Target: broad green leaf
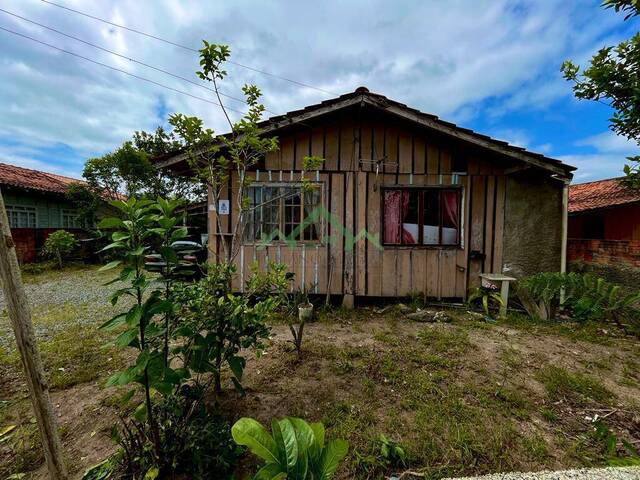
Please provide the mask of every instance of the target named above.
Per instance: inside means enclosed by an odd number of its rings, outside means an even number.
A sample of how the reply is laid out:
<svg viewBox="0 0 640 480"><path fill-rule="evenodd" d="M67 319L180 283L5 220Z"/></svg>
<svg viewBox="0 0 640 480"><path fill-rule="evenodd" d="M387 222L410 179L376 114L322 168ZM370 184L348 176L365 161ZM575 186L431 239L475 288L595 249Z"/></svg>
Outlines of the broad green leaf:
<svg viewBox="0 0 640 480"><path fill-rule="evenodd" d="M337 468L348 452L348 442L341 439L336 439L328 442L322 453L319 466L318 476L318 480L328 480L332 478Z"/></svg>
<svg viewBox="0 0 640 480"><path fill-rule="evenodd" d="M294 427L295 432L297 440L299 450L302 452L307 452L311 448L315 441L315 433L309 424L305 421L299 418L287 417Z"/></svg>
<svg viewBox="0 0 640 480"><path fill-rule="evenodd" d="M263 467L258 471L254 477L254 480L283 480L287 478L287 473L282 471L280 465L273 463L269 463Z"/></svg>
<svg viewBox="0 0 640 480"><path fill-rule="evenodd" d="M120 227L123 227L124 225L122 220L118 218L114 217L109 217L102 219L98 224L98 228L105 229Z"/></svg>
<svg viewBox="0 0 640 480"><path fill-rule="evenodd" d="M115 260L101 267L98 271L106 271L115 268L121 264L123 262L120 260Z"/></svg>
<svg viewBox="0 0 640 480"><path fill-rule="evenodd" d="M131 327L137 327L140 323L141 317L142 319L143 310L140 305L136 305L130 309L126 314L126 323Z"/></svg>
<svg viewBox="0 0 640 480"><path fill-rule="evenodd" d="M124 332L117 337L114 341L115 345L122 348L128 346L137 341L137 337L138 333L136 329L129 329Z"/></svg>
<svg viewBox="0 0 640 480"><path fill-rule="evenodd" d="M110 330L112 330L123 324L126 320L127 314L118 314L106 322L101 325L100 325L99 329Z"/></svg>
<svg viewBox="0 0 640 480"><path fill-rule="evenodd" d="M269 463L279 463L279 459L276 444L273 438L261 424L252 418L243 417L234 424L231 430L234 441L239 445L246 446L255 455Z"/></svg>
<svg viewBox="0 0 640 480"><path fill-rule="evenodd" d="M298 445L294 426L288 418L286 418L279 421L273 420L272 423L272 429L273 437L278 447L279 454L281 461L285 463L287 467L287 471L290 473L296 464L298 457Z"/></svg>
<svg viewBox="0 0 640 480"><path fill-rule="evenodd" d="M141 402L136 408L133 413L133 417L137 420L141 422L142 422L146 421L147 415L147 411L145 402Z"/></svg>
<svg viewBox="0 0 640 480"><path fill-rule="evenodd" d="M246 363L244 358L239 356L233 356L228 359L228 364L234 375L239 381L242 380L243 371Z"/></svg>

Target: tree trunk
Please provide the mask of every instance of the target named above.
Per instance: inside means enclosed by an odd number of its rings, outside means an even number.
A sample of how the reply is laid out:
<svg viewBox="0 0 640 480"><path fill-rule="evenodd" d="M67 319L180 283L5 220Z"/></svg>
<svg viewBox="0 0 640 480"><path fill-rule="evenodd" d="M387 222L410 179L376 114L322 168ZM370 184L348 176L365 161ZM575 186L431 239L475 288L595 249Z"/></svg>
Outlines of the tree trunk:
<svg viewBox="0 0 640 480"><path fill-rule="evenodd" d="M0 239L0 273L9 316L11 321L25 374L40 434L50 479L55 480L63 480L67 478L67 474L63 461L62 449L40 355L37 346L31 318L31 314L22 282L20 271L7 217L3 198L0 191L0 224L2 235Z"/></svg>

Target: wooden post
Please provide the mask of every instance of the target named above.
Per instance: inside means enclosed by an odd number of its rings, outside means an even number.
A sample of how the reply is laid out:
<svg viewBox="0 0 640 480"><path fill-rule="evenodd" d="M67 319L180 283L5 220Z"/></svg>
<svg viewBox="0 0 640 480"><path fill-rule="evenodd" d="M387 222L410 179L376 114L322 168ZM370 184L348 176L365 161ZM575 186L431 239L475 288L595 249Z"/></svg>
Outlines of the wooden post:
<svg viewBox="0 0 640 480"><path fill-rule="evenodd" d="M50 478L54 480L65 480L67 475L63 460L61 444L59 436L39 351L37 347L30 311L23 285L15 249L1 191L0 194L0 227L2 235L0 239L0 275L8 312L14 332L37 421Z"/></svg>

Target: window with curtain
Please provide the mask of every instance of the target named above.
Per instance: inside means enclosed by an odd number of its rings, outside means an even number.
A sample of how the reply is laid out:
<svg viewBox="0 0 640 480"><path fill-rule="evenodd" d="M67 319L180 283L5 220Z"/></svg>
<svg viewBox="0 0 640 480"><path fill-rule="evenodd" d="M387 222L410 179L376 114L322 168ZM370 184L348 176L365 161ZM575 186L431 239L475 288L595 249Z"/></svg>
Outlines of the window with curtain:
<svg viewBox="0 0 640 480"><path fill-rule="evenodd" d="M443 246L460 244L461 189L457 189L433 187L417 188L390 188L382 189L383 207L383 244L388 245Z"/></svg>
<svg viewBox="0 0 640 480"><path fill-rule="evenodd" d="M321 184L314 184L312 191L303 192L301 184L267 184L249 186L246 191L249 202L244 233L245 242L255 242L263 239L307 241L319 241L321 237L322 214L316 209L322 205Z"/></svg>

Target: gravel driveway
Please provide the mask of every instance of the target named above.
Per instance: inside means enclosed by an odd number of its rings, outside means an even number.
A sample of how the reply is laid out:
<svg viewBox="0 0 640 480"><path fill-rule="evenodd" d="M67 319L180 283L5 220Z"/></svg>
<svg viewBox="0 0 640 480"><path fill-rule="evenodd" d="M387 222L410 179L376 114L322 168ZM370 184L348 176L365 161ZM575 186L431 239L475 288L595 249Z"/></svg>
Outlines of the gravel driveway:
<svg viewBox="0 0 640 480"><path fill-rule="evenodd" d="M70 325L96 325L108 319L115 310L109 302L109 295L122 286L118 283L107 286L103 285L116 274L112 272L98 272L98 267L84 268L44 274L41 280L37 277L31 282L25 284L25 288L32 311L34 326L38 340L48 340L52 335ZM5 308L4 294L0 288L0 347L9 350L14 348L13 334ZM55 322L47 321L51 314L55 315Z"/></svg>
<svg viewBox="0 0 640 480"><path fill-rule="evenodd" d="M454 480L635 480L640 479L640 467L619 467L616 468L581 469L549 472L521 473L494 474L477 477L461 477Z"/></svg>

